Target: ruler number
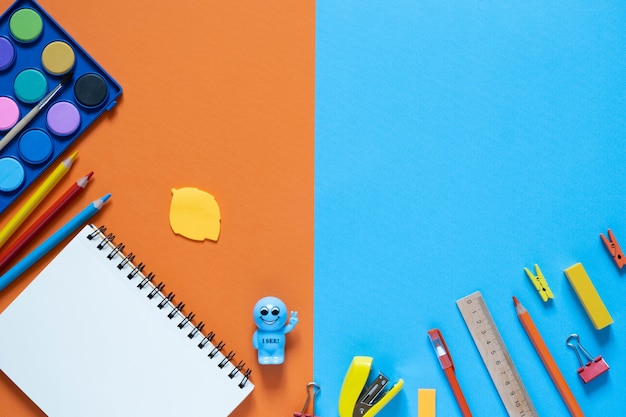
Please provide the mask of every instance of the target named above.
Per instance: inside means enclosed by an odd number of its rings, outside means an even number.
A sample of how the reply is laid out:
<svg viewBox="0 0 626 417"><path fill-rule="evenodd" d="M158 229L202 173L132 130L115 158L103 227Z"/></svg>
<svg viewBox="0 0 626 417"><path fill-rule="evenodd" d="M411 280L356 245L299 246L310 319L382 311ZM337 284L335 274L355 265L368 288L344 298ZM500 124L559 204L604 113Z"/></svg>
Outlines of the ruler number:
<svg viewBox="0 0 626 417"><path fill-rule="evenodd" d="M536 417L537 413L516 370L506 347L480 292L476 292L456 301L459 309L482 358L510 417Z"/></svg>

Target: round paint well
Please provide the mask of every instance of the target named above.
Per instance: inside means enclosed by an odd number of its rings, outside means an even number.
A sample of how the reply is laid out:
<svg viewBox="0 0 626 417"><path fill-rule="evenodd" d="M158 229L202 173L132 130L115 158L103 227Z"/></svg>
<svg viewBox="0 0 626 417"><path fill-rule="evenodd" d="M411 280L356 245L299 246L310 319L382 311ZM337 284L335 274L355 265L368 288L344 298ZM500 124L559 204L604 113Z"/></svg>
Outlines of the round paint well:
<svg viewBox="0 0 626 417"><path fill-rule="evenodd" d="M25 69L16 76L14 82L14 89L16 97L21 101L25 103L35 103L42 99L45 95L48 87L46 78L39 70L33 69Z"/></svg>
<svg viewBox="0 0 626 417"><path fill-rule="evenodd" d="M63 75L69 72L74 67L75 61L75 54L73 48L65 42L61 41L52 41L43 49L41 57L44 69L49 73L53 75Z"/></svg>
<svg viewBox="0 0 626 417"><path fill-rule="evenodd" d="M77 101L80 105L90 108L97 107L104 103L108 95L108 87L103 77L95 73L87 73L78 78L74 86L74 94Z"/></svg>
<svg viewBox="0 0 626 417"><path fill-rule="evenodd" d="M12 98L3 96L4 97L0 97L0 131L5 131L9 130L18 122L20 113L19 108L17 104Z"/></svg>
<svg viewBox="0 0 626 417"><path fill-rule="evenodd" d="M6 70L12 65L15 60L15 49L11 41L7 38L3 36L0 36L0 71Z"/></svg>
<svg viewBox="0 0 626 417"><path fill-rule="evenodd" d="M48 111L46 117L47 126L52 133L59 136L67 136L71 135L78 130L81 120L80 113L75 105L66 101L60 101L51 106Z"/></svg>
<svg viewBox="0 0 626 417"><path fill-rule="evenodd" d="M20 162L11 157L0 158L0 191L5 192L10 192L14 191L20 187L24 181L25 175L24 168Z"/></svg>
<svg viewBox="0 0 626 417"><path fill-rule="evenodd" d="M9 27L11 35L18 41L26 43L32 42L38 39L43 30L43 22L41 16L35 10L28 8L23 8L13 13L9 22Z"/></svg>
<svg viewBox="0 0 626 417"><path fill-rule="evenodd" d="M52 155L53 147L51 138L42 130L38 129L32 129L24 133L21 137L18 144L18 150L21 157L24 161L34 165L38 165L43 163Z"/></svg>

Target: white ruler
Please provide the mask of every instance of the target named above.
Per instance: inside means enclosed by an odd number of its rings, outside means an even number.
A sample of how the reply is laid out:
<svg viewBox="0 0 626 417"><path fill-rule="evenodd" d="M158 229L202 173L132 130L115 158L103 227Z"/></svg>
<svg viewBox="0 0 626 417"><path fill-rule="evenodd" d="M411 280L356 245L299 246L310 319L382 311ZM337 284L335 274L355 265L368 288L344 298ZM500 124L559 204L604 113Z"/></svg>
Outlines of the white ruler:
<svg viewBox="0 0 626 417"><path fill-rule="evenodd" d="M538 417L537 413L507 350L503 340L480 292L477 291L456 301L457 305L467 326L501 399L510 417Z"/></svg>

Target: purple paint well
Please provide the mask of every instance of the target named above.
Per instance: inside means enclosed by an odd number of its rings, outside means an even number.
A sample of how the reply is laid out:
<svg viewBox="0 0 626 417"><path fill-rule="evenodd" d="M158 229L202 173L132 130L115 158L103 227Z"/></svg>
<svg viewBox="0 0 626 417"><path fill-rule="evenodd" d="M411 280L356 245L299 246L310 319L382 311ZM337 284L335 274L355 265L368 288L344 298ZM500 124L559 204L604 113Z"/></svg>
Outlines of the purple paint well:
<svg viewBox="0 0 626 417"><path fill-rule="evenodd" d="M0 71L4 70L10 67L13 63L15 59L15 49L13 45L10 40L6 37L0 36Z"/></svg>
<svg viewBox="0 0 626 417"><path fill-rule="evenodd" d="M75 105L66 101L60 101L51 106L47 113L46 122L47 120L47 125L50 131L59 136L69 136L78 130L81 120L80 113Z"/></svg>

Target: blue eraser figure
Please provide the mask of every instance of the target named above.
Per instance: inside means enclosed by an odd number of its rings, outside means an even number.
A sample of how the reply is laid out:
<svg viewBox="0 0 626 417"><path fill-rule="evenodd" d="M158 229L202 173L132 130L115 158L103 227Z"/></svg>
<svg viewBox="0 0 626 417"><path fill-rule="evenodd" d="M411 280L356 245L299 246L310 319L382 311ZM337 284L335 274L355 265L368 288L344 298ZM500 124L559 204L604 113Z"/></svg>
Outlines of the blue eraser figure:
<svg viewBox="0 0 626 417"><path fill-rule="evenodd" d="M258 362L263 365L276 364L282 364L284 360L285 334L293 330L298 321L297 311L291 311L291 316L287 324L288 311L284 302L277 297L267 296L260 299L255 305L253 311L253 316L257 329L254 334L252 342L254 347L258 352Z"/></svg>

